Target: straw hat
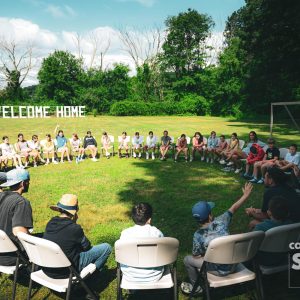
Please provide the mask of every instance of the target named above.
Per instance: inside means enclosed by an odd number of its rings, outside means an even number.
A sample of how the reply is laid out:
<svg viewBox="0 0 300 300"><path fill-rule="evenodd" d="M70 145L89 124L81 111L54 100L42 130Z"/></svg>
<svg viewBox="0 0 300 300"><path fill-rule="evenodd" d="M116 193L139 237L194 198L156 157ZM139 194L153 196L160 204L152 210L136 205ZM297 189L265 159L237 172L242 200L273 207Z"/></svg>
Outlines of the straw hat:
<svg viewBox="0 0 300 300"><path fill-rule="evenodd" d="M76 195L72 194L64 194L56 205L49 206L52 210L62 212L66 212L72 215L75 215L78 210L78 198Z"/></svg>

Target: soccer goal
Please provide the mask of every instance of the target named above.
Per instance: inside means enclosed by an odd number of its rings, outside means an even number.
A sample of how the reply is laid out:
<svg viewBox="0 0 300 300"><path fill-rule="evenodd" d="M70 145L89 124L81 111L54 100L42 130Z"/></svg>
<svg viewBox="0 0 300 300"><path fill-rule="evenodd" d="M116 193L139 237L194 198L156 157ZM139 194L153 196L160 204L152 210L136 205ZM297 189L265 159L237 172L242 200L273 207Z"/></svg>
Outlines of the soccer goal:
<svg viewBox="0 0 300 300"><path fill-rule="evenodd" d="M300 127L297 122L293 115L288 107L289 106L300 105L300 101L296 102L277 102L271 103L271 112L270 129L270 135L271 137L273 133L274 117L274 106L283 106L288 114L290 118L296 129L300 132Z"/></svg>

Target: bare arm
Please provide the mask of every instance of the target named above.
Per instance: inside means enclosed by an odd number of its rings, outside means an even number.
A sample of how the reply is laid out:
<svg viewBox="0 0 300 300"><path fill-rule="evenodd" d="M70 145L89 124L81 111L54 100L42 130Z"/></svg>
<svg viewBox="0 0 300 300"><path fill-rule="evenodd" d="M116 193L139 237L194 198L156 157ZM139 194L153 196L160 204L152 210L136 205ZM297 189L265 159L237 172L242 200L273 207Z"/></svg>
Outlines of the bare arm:
<svg viewBox="0 0 300 300"><path fill-rule="evenodd" d="M17 236L18 232L22 232L28 234L29 234L29 232L27 228L25 227L17 226L19 227L13 227L13 230L12 231L15 236Z"/></svg>
<svg viewBox="0 0 300 300"><path fill-rule="evenodd" d="M250 183L246 183L243 189L243 194L240 199L233 204L229 210L233 215L246 201L249 197L252 191L253 187L254 186Z"/></svg>

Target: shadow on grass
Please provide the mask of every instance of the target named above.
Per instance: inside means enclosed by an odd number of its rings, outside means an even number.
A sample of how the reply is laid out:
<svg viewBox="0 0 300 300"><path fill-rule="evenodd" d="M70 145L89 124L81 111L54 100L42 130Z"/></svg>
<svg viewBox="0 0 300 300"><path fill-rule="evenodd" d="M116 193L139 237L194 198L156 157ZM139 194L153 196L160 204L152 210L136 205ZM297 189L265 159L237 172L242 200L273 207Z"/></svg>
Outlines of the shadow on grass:
<svg viewBox="0 0 300 300"><path fill-rule="evenodd" d="M125 187L119 194L120 201L133 205L141 201L148 202L152 205L154 213L153 215L152 224L161 230L165 236L169 236L177 238L180 242L178 261L178 286L180 286L180 282L187 279L183 263L184 256L191 253L193 232L197 229L197 225L191 215L191 209L194 203L200 200L208 200L217 202L213 214L219 215L228 209L231 205L241 194L241 188L245 181L238 176L231 174L222 173L218 165L210 165L200 162L186 163L181 161L176 164L170 160L166 162L154 161L137 161L133 163L135 167L144 169L145 173L145 178L136 179L128 183ZM255 291L253 284L242 285L223 289L214 290L213 299L223 299L232 297L235 299L254 299ZM281 299L293 299L295 292L287 289L287 277L284 273L276 281L276 288L273 281L266 281L265 289L267 296L273 299L280 295ZM246 232L249 220L242 209L234 217L231 226L231 233ZM257 207L261 206L263 187L256 186L253 192L251 203ZM162 296L141 293L143 294L131 295L126 299L169 299ZM182 295L180 299L186 299Z"/></svg>

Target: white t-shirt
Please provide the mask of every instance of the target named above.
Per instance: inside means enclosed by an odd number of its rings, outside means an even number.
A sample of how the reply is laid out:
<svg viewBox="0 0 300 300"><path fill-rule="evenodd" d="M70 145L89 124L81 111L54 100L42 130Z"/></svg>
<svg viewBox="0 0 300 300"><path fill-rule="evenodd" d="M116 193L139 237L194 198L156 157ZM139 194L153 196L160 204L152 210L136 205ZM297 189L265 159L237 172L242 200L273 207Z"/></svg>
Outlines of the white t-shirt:
<svg viewBox="0 0 300 300"><path fill-rule="evenodd" d="M162 276L164 270L163 267L142 269L140 268L135 268L128 266L122 265L121 268L123 275L128 281L135 282L155 282L159 280ZM135 225L122 231L120 238L122 240L134 239L151 237L156 238L163 237L163 233L158 229L154 226L149 225L151 224L147 224L143 226L139 225Z"/></svg>
<svg viewBox="0 0 300 300"><path fill-rule="evenodd" d="M0 143L0 147L2 151L2 156L10 156L15 154L15 149L14 151L13 145L9 144L3 143L1 145Z"/></svg>
<svg viewBox="0 0 300 300"><path fill-rule="evenodd" d="M69 141L70 141L71 147L73 150L78 150L80 147L81 143L81 139L74 140L72 137Z"/></svg>
<svg viewBox="0 0 300 300"><path fill-rule="evenodd" d="M40 145L39 141L35 142L32 140L27 142L29 148L33 150L40 150Z"/></svg>
<svg viewBox="0 0 300 300"><path fill-rule="evenodd" d="M134 136L132 140L134 146L138 146L138 145L142 144L143 140L143 137L139 136L140 137Z"/></svg>
<svg viewBox="0 0 300 300"><path fill-rule="evenodd" d="M297 165L299 166L300 164L300 155L297 153L293 155L292 156L290 152L288 152L285 157L285 160L289 162L290 163L294 163L292 164Z"/></svg>

